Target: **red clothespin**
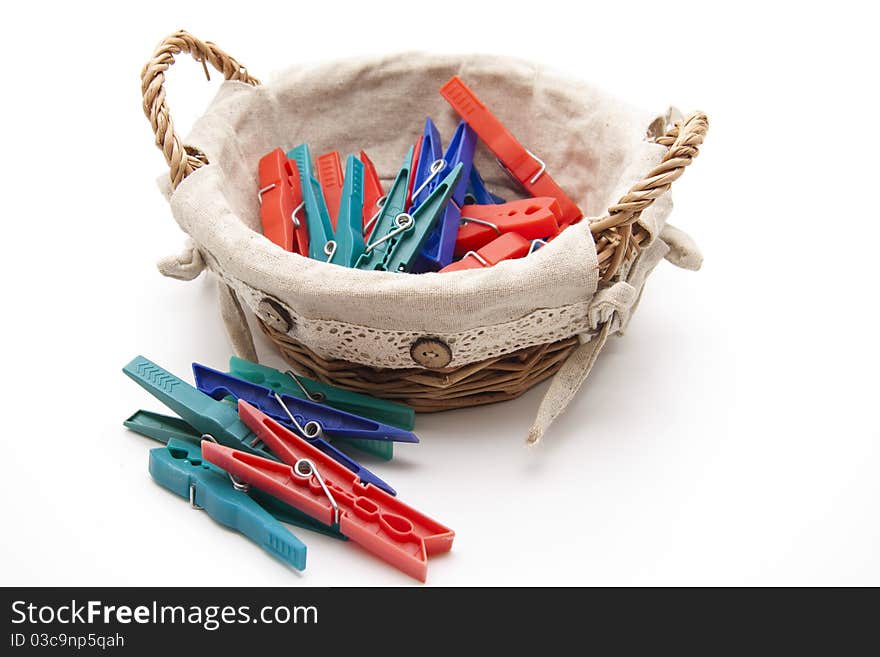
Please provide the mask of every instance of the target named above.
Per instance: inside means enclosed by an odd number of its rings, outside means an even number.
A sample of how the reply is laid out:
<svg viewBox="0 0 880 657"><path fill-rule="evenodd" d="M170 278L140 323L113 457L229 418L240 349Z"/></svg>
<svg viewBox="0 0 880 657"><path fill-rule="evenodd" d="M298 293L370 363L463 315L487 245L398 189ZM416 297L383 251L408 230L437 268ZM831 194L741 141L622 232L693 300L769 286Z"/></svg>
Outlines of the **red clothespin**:
<svg viewBox="0 0 880 657"><path fill-rule="evenodd" d="M239 400L239 416L283 463L223 446L208 440L202 442L203 458L228 472L237 478L283 501L325 524L337 528L342 534L412 577L424 581L427 573L427 556L451 550L455 533L371 484L363 485L355 474L246 402Z"/></svg>
<svg viewBox="0 0 880 657"><path fill-rule="evenodd" d="M361 149L360 154L360 159L364 166L364 193L363 216L363 224L365 228L373 216L380 208L378 201L384 196L384 192L381 181L374 165L365 152Z"/></svg>
<svg viewBox="0 0 880 657"><path fill-rule="evenodd" d="M344 175L339 151L331 151L317 157L315 161L317 176L334 230L336 229L337 221L344 182Z"/></svg>
<svg viewBox="0 0 880 657"><path fill-rule="evenodd" d="M519 234L511 232L498 237L477 251L470 251L460 260L456 261L440 270L440 273L470 269L490 267L503 260L519 258L528 255L531 249L532 242Z"/></svg>
<svg viewBox="0 0 880 657"><path fill-rule="evenodd" d="M404 207L409 208L412 202L412 193L414 186L416 176L415 173L419 160L423 144L424 136L420 135L416 143L414 149L410 167L410 175L408 181L406 200L406 203Z"/></svg>
<svg viewBox="0 0 880 657"><path fill-rule="evenodd" d="M560 230L558 221L561 211L556 199L549 197L538 197L494 205L466 205L461 208L461 225L456 239L455 254L460 257L467 252L476 250L486 245L500 235L512 232L530 240L557 236Z"/></svg>
<svg viewBox="0 0 880 657"><path fill-rule="evenodd" d="M309 239L307 227L302 210L303 199L298 171L294 163L286 157L280 148L272 151L259 160L258 172L260 189L258 196L260 203L261 218L264 235L273 242L288 251L292 251L307 256Z"/></svg>
<svg viewBox="0 0 880 657"><path fill-rule="evenodd" d="M462 81L458 76L454 76L440 88L440 93L455 110L472 128L514 178L533 196L553 197L558 200L562 212L560 224L562 228L578 221L583 217L582 211L564 192L546 171L545 163L521 144Z"/></svg>

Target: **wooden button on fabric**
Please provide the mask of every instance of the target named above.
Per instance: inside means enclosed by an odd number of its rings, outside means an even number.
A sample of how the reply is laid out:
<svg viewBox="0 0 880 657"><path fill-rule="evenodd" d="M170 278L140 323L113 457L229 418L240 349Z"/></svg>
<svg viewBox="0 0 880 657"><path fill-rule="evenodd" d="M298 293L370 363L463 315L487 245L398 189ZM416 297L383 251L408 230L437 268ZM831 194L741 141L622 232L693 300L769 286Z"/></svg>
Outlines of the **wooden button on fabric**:
<svg viewBox="0 0 880 657"><path fill-rule="evenodd" d="M410 351L411 358L420 366L431 369L437 369L445 367L452 361L452 352L449 346L441 340L437 338L420 338L412 344Z"/></svg>
<svg viewBox="0 0 880 657"><path fill-rule="evenodd" d="M263 298L258 305L258 314L263 321L270 327L280 332L285 333L289 332L293 327L293 322L289 313L281 304L273 299L267 298Z"/></svg>

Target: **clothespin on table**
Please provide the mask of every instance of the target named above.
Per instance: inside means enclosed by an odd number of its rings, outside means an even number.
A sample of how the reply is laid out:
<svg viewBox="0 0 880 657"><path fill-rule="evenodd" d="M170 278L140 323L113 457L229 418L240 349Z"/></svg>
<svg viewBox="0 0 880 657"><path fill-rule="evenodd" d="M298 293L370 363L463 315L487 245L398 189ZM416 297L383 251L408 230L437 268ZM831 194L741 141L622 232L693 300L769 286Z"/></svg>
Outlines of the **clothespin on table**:
<svg viewBox="0 0 880 657"><path fill-rule="evenodd" d="M258 194L263 232L266 237L283 249L307 256L309 240L308 228L302 212L303 202L299 174L295 165L286 157L281 149L275 149L259 160L258 172L260 189Z"/></svg>
<svg viewBox="0 0 880 657"><path fill-rule="evenodd" d="M429 117L426 122L422 151L416 172L415 186L418 194L414 190L411 213L420 205L439 184L441 172L452 170L458 165L462 165L462 174L453 191L442 217L430 234L413 270L417 273L437 270L451 263L454 257L455 242L461 215L460 208L463 203L473 163L473 158L477 140L474 132L464 121L460 122L445 152L440 156L440 135Z"/></svg>
<svg viewBox="0 0 880 657"><path fill-rule="evenodd" d="M504 199L489 192L483 179L475 165L472 166L464 202L466 204L488 205L495 204L501 204L506 202Z"/></svg>
<svg viewBox="0 0 880 657"><path fill-rule="evenodd" d="M409 164L412 160L413 148L408 154L388 193L363 254L356 263L358 269L400 272L410 272L430 232L442 214L461 176L462 165L457 165L438 185L425 201L412 214L406 213L407 189L412 176Z"/></svg>
<svg viewBox="0 0 880 657"><path fill-rule="evenodd" d="M231 480L229 476L218 467L203 460L200 446L172 438L166 446L150 450L149 463L149 472L156 483L190 502L193 508L206 511L209 516L219 523L242 534L270 554L299 570L305 569L307 547L280 522Z"/></svg>
<svg viewBox="0 0 880 657"><path fill-rule="evenodd" d="M440 92L455 110L475 131L480 138L496 156L499 161L524 188L533 196L547 196L556 198L559 202L562 213L560 223L562 228L578 221L583 217L583 213L558 185L546 170L546 164L522 145L463 82L458 76L454 76L440 88Z"/></svg>
<svg viewBox="0 0 880 657"><path fill-rule="evenodd" d="M193 368L194 377L199 390L215 399L222 399L228 396L248 402L294 431L313 444L320 450L359 476L362 480L370 482L394 496L395 491L384 481L329 443L324 437L339 436L351 440L359 438L405 442L419 442L414 434L306 400L280 394L266 387L237 378L225 373L194 363Z"/></svg>
<svg viewBox="0 0 880 657"><path fill-rule="evenodd" d="M291 371L281 372L272 368L232 356L229 363L229 372L234 376L272 389L277 392L319 403L407 430L412 430L415 423L415 412L405 405L338 388L303 377ZM336 437L334 441L343 441L357 449L386 460L393 459L393 442L370 440L350 440Z"/></svg>
<svg viewBox="0 0 880 657"><path fill-rule="evenodd" d="M368 223L381 206L380 201L384 196L384 192L381 181L376 170L375 166L368 156L362 149L360 152L360 160L364 166L364 191L363 214L363 229L362 233L365 237L368 236Z"/></svg>
<svg viewBox="0 0 880 657"><path fill-rule="evenodd" d="M244 401L239 401L239 415L281 459L280 463L206 441L201 445L204 458L243 481L272 495L325 523L335 525L342 534L405 573L422 581L426 580L428 556L449 551L454 539L454 532L404 503L370 484L365 485L358 477L286 428Z"/></svg>
<svg viewBox="0 0 880 657"><path fill-rule="evenodd" d="M201 461L201 447L202 435L187 423L179 418L143 410L139 410L124 422L124 426L135 432L148 437L165 445L184 443L189 447L187 460L193 462L192 456ZM252 490L248 493L255 500L278 521L343 540L348 540L331 527L320 523L302 512L258 490Z"/></svg>
<svg viewBox="0 0 880 657"><path fill-rule="evenodd" d="M313 174L310 152L307 144L301 144L287 152L287 157L295 162L300 177L306 220L310 237L308 256L314 259L327 261L331 259L336 248L333 225L318 181Z"/></svg>
<svg viewBox="0 0 880 657"><path fill-rule="evenodd" d="M453 263L442 269L441 273L471 269L491 267L504 260L520 258L529 254L533 243L519 234L510 232L502 235L477 251L470 251L460 260Z"/></svg>
<svg viewBox="0 0 880 657"><path fill-rule="evenodd" d="M455 250L457 256L481 248L502 234L514 232L527 239L542 239L556 236L560 231L558 221L561 211L556 199L549 197L538 197L494 205L466 205L461 208L461 226L456 237Z"/></svg>
<svg viewBox="0 0 880 657"><path fill-rule="evenodd" d="M239 418L235 408L224 402L215 400L142 356L137 356L123 368L123 372L140 385L179 416L201 434L209 434L222 444L270 458L275 458L259 446L259 440Z"/></svg>

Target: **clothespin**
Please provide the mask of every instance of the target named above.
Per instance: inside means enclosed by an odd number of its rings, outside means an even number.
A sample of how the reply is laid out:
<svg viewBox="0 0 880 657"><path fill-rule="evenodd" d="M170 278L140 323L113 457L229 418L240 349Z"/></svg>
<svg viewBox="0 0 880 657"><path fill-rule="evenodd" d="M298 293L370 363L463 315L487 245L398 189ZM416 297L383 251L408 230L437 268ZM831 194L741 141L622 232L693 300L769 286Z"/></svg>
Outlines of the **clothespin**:
<svg viewBox="0 0 880 657"><path fill-rule="evenodd" d="M477 204L481 205L500 204L505 203L504 199L489 192L483 179L475 165L472 166L464 202L466 204Z"/></svg>
<svg viewBox="0 0 880 657"><path fill-rule="evenodd" d="M189 454L201 459L201 434L181 419L148 411L139 410L124 422L125 426L135 432L167 445L174 443L185 443L189 448ZM277 520L339 539L348 540L330 526L322 524L300 511L258 490L253 490L248 493L254 499ZM188 455L188 461L194 462Z"/></svg>
<svg viewBox="0 0 880 657"><path fill-rule="evenodd" d="M456 255L461 256L467 252L481 248L497 237L505 233L514 232L529 240L556 236L559 232L558 218L561 211L556 199L549 197L538 197L494 205L466 205L461 208L461 225L455 243Z"/></svg>
<svg viewBox="0 0 880 657"><path fill-rule="evenodd" d="M421 135L417 140L411 152L411 156L409 162L409 177L407 180L405 203L405 208L410 207L412 203L413 191L415 188L415 179L414 174L419 162L423 148L424 135Z"/></svg>
<svg viewBox="0 0 880 657"><path fill-rule="evenodd" d="M364 168L363 232L364 236L368 235L367 225L372 217L378 211L381 206L380 201L384 196L384 192L381 181L376 170L375 166L368 156L362 149L359 155Z"/></svg>
<svg viewBox="0 0 880 657"><path fill-rule="evenodd" d="M338 151L332 151L316 157L315 168L324 200L327 207L332 227L336 229L344 179L340 155Z"/></svg>
<svg viewBox="0 0 880 657"><path fill-rule="evenodd" d="M277 393L270 389L194 363L193 370L198 389L216 400L227 396L246 401L291 429L313 444L320 450L358 475L362 480L370 482L394 496L395 491L384 481L329 443L324 437L340 436L351 440L361 437L373 440L394 440L406 442L419 442L414 434L308 401Z"/></svg>
<svg viewBox="0 0 880 657"><path fill-rule="evenodd" d="M288 152L287 157L295 161L300 178L306 218L310 237L309 246L309 257L319 260L329 261L336 247L333 226L319 183L313 174L310 154L307 144L301 144Z"/></svg>
<svg viewBox="0 0 880 657"><path fill-rule="evenodd" d="M137 356L123 368L123 372L140 385L179 416L201 434L209 434L222 444L265 456L269 458L274 458L259 446L259 440L238 417L234 407L224 402L215 400L142 356Z"/></svg>
<svg viewBox="0 0 880 657"><path fill-rule="evenodd" d="M440 92L455 110L476 132L502 164L521 185L533 196L548 196L558 199L562 211L561 222L562 228L583 218L583 213L563 191L547 172L545 163L522 145L463 82L458 76L454 76L440 88Z"/></svg>
<svg viewBox="0 0 880 657"><path fill-rule="evenodd" d="M405 405L338 388L303 377L291 371L281 372L272 368L235 357L230 357L229 371L232 375L271 389L280 393L326 405L403 429L412 430L415 423L415 412ZM348 440L336 437L333 441L341 440L357 449L386 460L393 459L393 442L368 440Z"/></svg>
<svg viewBox="0 0 880 657"><path fill-rule="evenodd" d="M209 516L219 523L242 534L270 554L300 571L306 567L307 547L280 522L254 500L219 467L203 461L200 446L173 439L166 446L150 450L149 472L156 483L189 501L193 508L206 511Z"/></svg>
<svg viewBox="0 0 880 657"><path fill-rule="evenodd" d="M425 164L423 145L423 157L419 164L420 174L428 176L418 178L416 183L419 188L425 188L420 194L414 196L413 204L415 208L439 182L440 171L451 170L458 164L462 164L462 174L452 193L450 201L446 206L443 216L430 234L414 268L414 272L436 271L452 262L461 214L460 208L463 203L472 167L474 152L477 140L476 133L462 120L456 130L442 158L431 162L427 172L421 171ZM429 117L426 124L425 144L428 144L428 132L438 133ZM434 167L439 161L440 165Z"/></svg>
<svg viewBox="0 0 880 657"><path fill-rule="evenodd" d="M291 251L308 256L309 233L307 224L302 213L303 203L299 174L295 165L286 157L281 149L275 149L260 159L258 169L260 186L259 195L261 218L264 236L287 251Z"/></svg>
<svg viewBox="0 0 880 657"><path fill-rule="evenodd" d="M357 261L356 267L360 269L399 272L411 271L428 235L440 217L461 176L462 165L458 165L443 179L425 201L411 214L406 212L406 191L411 174L407 163L412 161L412 149L390 189L363 254Z"/></svg>
<svg viewBox="0 0 880 657"><path fill-rule="evenodd" d="M239 401L239 415L279 457L283 464L205 441L202 446L204 458L243 481L272 495L325 523L337 526L343 535L412 577L424 581L427 574L427 556L450 551L454 538L454 532L390 495L364 482L305 441L246 402Z"/></svg>
<svg viewBox="0 0 880 657"><path fill-rule="evenodd" d="M351 268L363 252L365 247L363 235L364 179L364 166L355 156L351 155L347 157L343 188L341 190L335 234L336 248L329 262Z"/></svg>
<svg viewBox="0 0 880 657"><path fill-rule="evenodd" d="M503 260L519 258L526 256L530 252L531 242L517 233L505 233L477 251L470 251L460 260L449 265L440 271L443 273L471 269L490 267Z"/></svg>

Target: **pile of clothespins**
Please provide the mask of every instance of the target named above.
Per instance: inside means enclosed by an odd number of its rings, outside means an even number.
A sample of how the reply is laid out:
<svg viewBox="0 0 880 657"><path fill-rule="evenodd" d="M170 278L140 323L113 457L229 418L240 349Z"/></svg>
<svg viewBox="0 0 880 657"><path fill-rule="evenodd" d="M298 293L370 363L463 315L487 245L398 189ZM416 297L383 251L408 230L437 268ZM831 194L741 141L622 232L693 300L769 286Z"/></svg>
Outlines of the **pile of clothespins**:
<svg viewBox="0 0 880 657"><path fill-rule="evenodd" d="M427 573L427 556L451 550L454 532L395 498L396 492L385 482L338 448L351 447L387 460L393 457L393 442L416 443L413 410L404 405L354 393L237 358L231 358L229 374L193 363L195 388L140 355L122 370L180 417L172 417L141 410L125 421L125 427L166 444L150 451L149 470L154 480L224 525L240 532L271 554L300 570L305 568L307 547L281 523L286 523L354 542L412 577L424 581Z"/></svg>
<svg viewBox="0 0 880 657"><path fill-rule="evenodd" d="M554 181L542 161L520 143L457 76L450 79L439 91L462 118L445 151L437 129L429 117L423 135L409 151L387 194L367 153L348 156L343 170L340 154L335 151L318 156L314 169L307 144L302 144L285 153L277 148L259 161L259 193L263 234L283 249L335 264L367 270L420 273L435 271L446 272L493 266L502 260L525 257L584 216L582 212ZM519 182L531 198L508 203L490 193L473 163L478 137L493 152L502 166Z"/></svg>

